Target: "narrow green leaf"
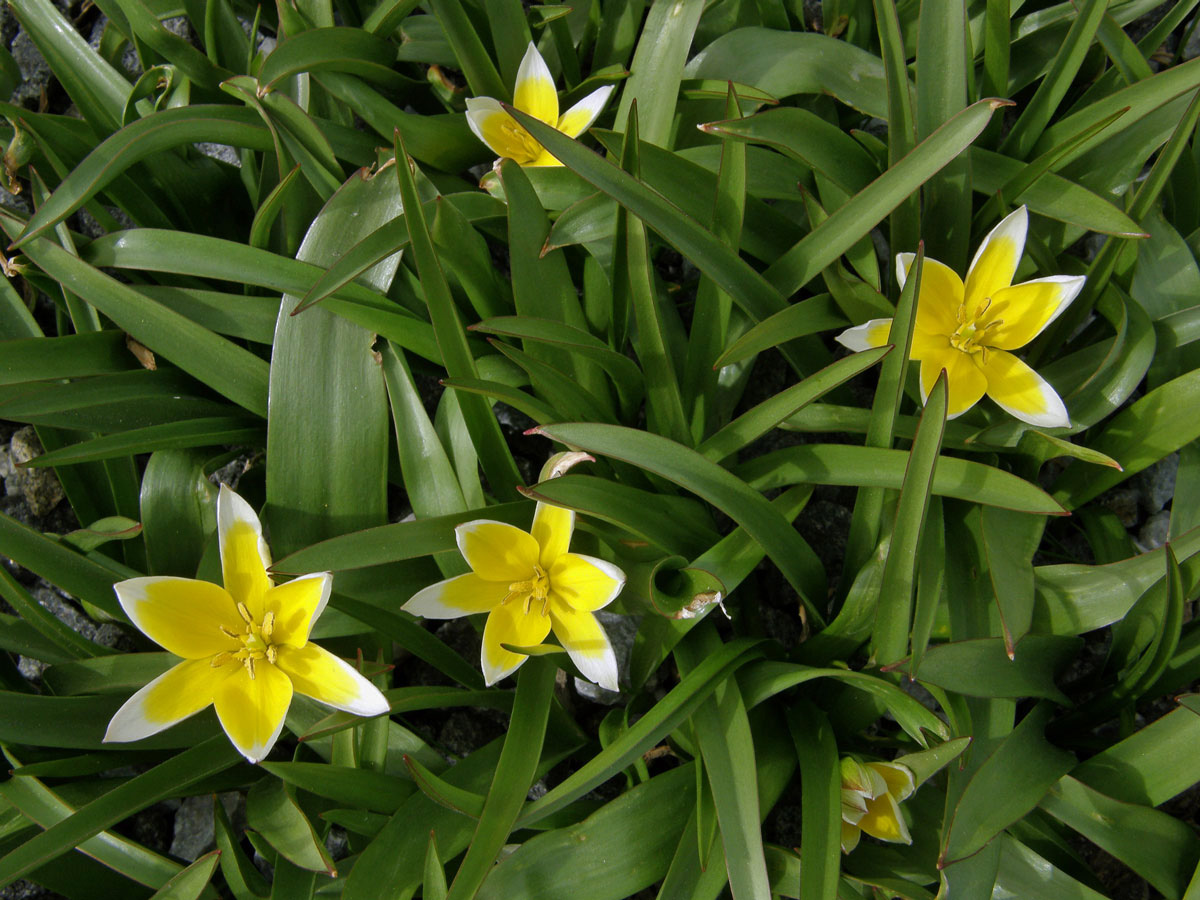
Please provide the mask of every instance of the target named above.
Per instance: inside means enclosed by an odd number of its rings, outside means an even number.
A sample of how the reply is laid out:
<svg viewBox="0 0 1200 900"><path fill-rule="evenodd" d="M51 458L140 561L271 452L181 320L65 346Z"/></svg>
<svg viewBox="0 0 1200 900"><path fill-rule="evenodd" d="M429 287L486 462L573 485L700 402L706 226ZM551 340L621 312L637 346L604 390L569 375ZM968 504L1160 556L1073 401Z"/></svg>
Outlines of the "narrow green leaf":
<svg viewBox="0 0 1200 900"><path fill-rule="evenodd" d="M837 745L826 715L809 702L802 700L789 707L788 724L799 762L800 776L805 787L802 797L802 829L806 836L800 852L804 876L800 881L799 900L835 900L840 869L841 809L841 784Z"/></svg>
<svg viewBox="0 0 1200 900"><path fill-rule="evenodd" d="M1069 700L1054 683L1054 676L1079 650L1080 640L1072 636L1029 634L1016 646L1013 660L1009 659L1002 638L984 638L947 643L929 647L915 675L916 679L970 696L983 697L1044 697L1068 706Z"/></svg>
<svg viewBox="0 0 1200 900"><path fill-rule="evenodd" d="M299 867L311 871L336 875L333 863L308 819L302 812L283 781L272 778L264 778L256 781L248 793L246 811L248 826L256 831L283 857Z"/></svg>
<svg viewBox="0 0 1200 900"><path fill-rule="evenodd" d="M150 900L195 900L204 893L218 865L221 851L216 850L203 855L164 884L153 896Z"/></svg>
<svg viewBox="0 0 1200 900"><path fill-rule="evenodd" d="M812 550L793 528L761 497L735 476L691 450L660 436L616 426L584 424L563 424L543 427L538 431L553 440L632 463L684 487L728 514L762 545L803 600L812 622L821 623L822 617L816 606L817 598L824 596L824 572Z"/></svg>

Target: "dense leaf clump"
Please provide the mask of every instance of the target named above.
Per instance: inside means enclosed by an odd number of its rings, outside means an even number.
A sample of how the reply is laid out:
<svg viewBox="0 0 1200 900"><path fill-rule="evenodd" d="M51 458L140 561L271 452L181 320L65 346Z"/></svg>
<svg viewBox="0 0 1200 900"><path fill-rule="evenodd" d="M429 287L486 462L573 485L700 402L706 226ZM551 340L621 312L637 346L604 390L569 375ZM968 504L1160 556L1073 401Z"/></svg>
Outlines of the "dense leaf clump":
<svg viewBox="0 0 1200 900"><path fill-rule="evenodd" d="M586 0L567 6L508 0L204 0L101 0L84 6L9 0L20 33L0 58L8 197L0 208L0 405L7 498L0 516L0 745L12 774L0 783L0 884L72 898L637 898L855 900L1200 896L1195 784L1200 783L1200 636L1189 607L1200 581L1200 194L1200 59L1194 58L1195 0L927 3L885 0ZM40 55L47 81L22 81Z"/></svg>

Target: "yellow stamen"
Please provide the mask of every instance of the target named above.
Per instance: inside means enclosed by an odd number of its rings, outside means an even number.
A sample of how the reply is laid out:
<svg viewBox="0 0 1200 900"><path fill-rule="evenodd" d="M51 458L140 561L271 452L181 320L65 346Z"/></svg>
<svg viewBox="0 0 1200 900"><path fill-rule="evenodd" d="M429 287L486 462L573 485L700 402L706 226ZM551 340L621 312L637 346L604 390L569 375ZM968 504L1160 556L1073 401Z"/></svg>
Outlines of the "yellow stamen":
<svg viewBox="0 0 1200 900"><path fill-rule="evenodd" d="M244 603L238 601L237 606L237 610L242 619L247 625L251 625L253 622L253 617Z"/></svg>
<svg viewBox="0 0 1200 900"><path fill-rule="evenodd" d="M275 613L272 611L266 613L260 630L263 638L269 640L272 633L275 619Z"/></svg>

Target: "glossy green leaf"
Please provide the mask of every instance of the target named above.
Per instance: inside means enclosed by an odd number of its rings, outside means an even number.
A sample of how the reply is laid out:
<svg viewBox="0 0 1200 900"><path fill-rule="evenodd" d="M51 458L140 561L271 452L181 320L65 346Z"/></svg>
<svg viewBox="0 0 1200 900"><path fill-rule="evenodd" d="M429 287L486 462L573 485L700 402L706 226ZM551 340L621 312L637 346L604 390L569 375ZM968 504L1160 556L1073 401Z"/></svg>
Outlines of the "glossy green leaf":
<svg viewBox="0 0 1200 900"><path fill-rule="evenodd" d="M1003 640L999 638L986 638L948 643L929 647L914 678L969 696L990 697L1046 697L1066 705L1069 701L1054 683L1054 676L1079 651L1079 639L1070 636L1029 634L1016 646L1013 660L1008 657Z"/></svg>
<svg viewBox="0 0 1200 900"><path fill-rule="evenodd" d="M193 900L203 895L219 863L220 851L215 850L200 857L193 863L173 877L154 894L151 900Z"/></svg>
<svg viewBox="0 0 1200 900"><path fill-rule="evenodd" d="M544 426L540 433L568 445L629 462L674 482L723 510L760 543L804 600L814 621L822 620L814 605L824 593L823 572L811 548L769 504L737 478L695 452L660 436L615 426L580 424Z"/></svg>
<svg viewBox="0 0 1200 900"><path fill-rule="evenodd" d="M297 866L312 871L334 874L334 865L312 825L302 812L282 780L265 778L255 782L248 793L246 812L248 826L258 833L285 858Z"/></svg>

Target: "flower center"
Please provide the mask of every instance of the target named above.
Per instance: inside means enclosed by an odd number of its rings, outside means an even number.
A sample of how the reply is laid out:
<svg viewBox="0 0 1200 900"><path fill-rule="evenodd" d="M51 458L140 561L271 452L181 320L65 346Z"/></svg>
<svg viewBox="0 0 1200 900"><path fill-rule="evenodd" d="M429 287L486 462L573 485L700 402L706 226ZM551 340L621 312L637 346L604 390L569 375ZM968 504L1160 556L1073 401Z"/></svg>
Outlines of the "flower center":
<svg viewBox="0 0 1200 900"><path fill-rule="evenodd" d="M957 328L950 337L950 343L953 348L969 354L980 352L986 364L987 358L989 332L1004 323L1002 319L989 318L986 316L992 304L992 300L989 296L974 315L968 315L965 302L959 306L956 312Z"/></svg>
<svg viewBox="0 0 1200 900"><path fill-rule="evenodd" d="M524 128L514 121L502 123L500 129L508 140L510 148L519 151L511 154L511 158L520 164L533 162L541 153L543 149L542 145Z"/></svg>
<svg viewBox="0 0 1200 900"><path fill-rule="evenodd" d="M236 607L245 624L244 632L236 632L223 626L219 626L222 633L229 637L239 641L242 645L240 649L233 651L223 651L215 655L210 664L215 668L234 662L240 662L246 669L251 679L255 678L255 663L264 659L273 665L277 659L277 648L271 641L275 617L275 612L266 612L261 624L256 622L244 603L239 602Z"/></svg>
<svg viewBox="0 0 1200 900"><path fill-rule="evenodd" d="M532 605L535 600L541 604L539 614L546 615L550 583L548 575L540 565L535 565L532 579L511 583L509 587L509 592L502 602L506 603L512 600L519 600L524 602L524 613L530 614Z"/></svg>

